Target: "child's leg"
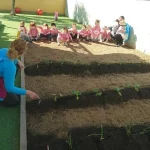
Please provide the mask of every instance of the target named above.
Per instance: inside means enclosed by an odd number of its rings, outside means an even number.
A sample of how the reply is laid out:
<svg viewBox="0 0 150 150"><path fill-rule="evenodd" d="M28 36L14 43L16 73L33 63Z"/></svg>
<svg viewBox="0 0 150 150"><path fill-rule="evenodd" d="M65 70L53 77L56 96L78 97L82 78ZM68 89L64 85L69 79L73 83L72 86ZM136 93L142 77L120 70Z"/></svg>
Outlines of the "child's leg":
<svg viewBox="0 0 150 150"><path fill-rule="evenodd" d="M79 35L79 39L82 40L83 40L83 36L81 35Z"/></svg>
<svg viewBox="0 0 150 150"><path fill-rule="evenodd" d="M77 33L73 35L72 38L72 39L76 40L77 38Z"/></svg>
<svg viewBox="0 0 150 150"><path fill-rule="evenodd" d="M62 38L58 36L57 38L57 42L59 46L60 44L61 43L63 42L63 39Z"/></svg>
<svg viewBox="0 0 150 150"><path fill-rule="evenodd" d="M46 37L46 38L49 42L51 39L51 34L47 34Z"/></svg>

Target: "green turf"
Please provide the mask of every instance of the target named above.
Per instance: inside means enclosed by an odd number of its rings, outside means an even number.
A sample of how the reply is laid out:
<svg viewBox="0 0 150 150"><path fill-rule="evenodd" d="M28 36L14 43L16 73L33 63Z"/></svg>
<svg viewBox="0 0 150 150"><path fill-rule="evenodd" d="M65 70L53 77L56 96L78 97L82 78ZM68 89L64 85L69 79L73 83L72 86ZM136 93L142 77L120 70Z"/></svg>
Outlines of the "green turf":
<svg viewBox="0 0 150 150"><path fill-rule="evenodd" d="M19 150L19 145L20 119L20 110L19 106L14 108L7 108L0 106L0 150ZM11 41L16 38L16 36L17 30L19 26L19 22L23 20L26 24L26 27L29 28L29 23L32 21L36 22L37 25L42 25L43 23L47 23L50 25L51 22L54 22L53 17L54 16L47 16L49 15L44 16L30 15L24 14L20 14L16 16L11 16L7 13L0 13L0 21L2 21L2 25L0 25L0 48L7 47L8 47ZM74 21L69 19L66 17L59 17L59 19L56 23L56 24L59 30L60 29L64 27L64 26L71 27L71 25ZM19 75L16 80L16 85L20 86L20 75ZM81 28L81 25L77 24L77 28Z"/></svg>

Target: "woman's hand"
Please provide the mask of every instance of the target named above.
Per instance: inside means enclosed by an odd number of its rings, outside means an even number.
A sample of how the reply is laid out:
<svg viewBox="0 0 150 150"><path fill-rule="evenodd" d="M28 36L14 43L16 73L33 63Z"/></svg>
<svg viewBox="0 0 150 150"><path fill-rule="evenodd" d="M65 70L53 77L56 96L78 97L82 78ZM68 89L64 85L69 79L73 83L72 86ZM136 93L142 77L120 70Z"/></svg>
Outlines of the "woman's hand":
<svg viewBox="0 0 150 150"><path fill-rule="evenodd" d="M40 97L35 93L29 90L28 89L26 94L32 99L40 99Z"/></svg>
<svg viewBox="0 0 150 150"><path fill-rule="evenodd" d="M24 69L25 68L23 64L20 60L18 60L18 64L21 69Z"/></svg>

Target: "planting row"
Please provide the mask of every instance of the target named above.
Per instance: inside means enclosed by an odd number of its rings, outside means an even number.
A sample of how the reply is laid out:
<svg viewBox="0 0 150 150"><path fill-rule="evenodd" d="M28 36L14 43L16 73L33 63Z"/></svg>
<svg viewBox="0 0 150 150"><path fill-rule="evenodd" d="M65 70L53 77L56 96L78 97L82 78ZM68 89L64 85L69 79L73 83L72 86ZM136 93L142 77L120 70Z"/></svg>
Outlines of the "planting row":
<svg viewBox="0 0 150 150"><path fill-rule="evenodd" d="M150 137L150 125L136 125L130 124L119 128L115 127L103 126L101 123L101 126L97 128L93 127L77 128L71 129L68 133L68 138L59 138L56 136L52 134L46 135L35 135L31 134L28 130L28 150L43 150L45 149L50 150L48 149L57 150L148 150L150 149L150 145L149 141Z"/></svg>
<svg viewBox="0 0 150 150"><path fill-rule="evenodd" d="M148 63L119 63L107 64L103 64L95 62L91 63L90 65L86 64L75 64L67 62L64 62L48 61L46 62L45 62L34 65L29 66L25 68L25 71L26 75L32 76L39 75L44 75L61 74L65 74L84 75L98 75L112 73L143 73L150 72L150 64Z"/></svg>
<svg viewBox="0 0 150 150"><path fill-rule="evenodd" d="M28 101L27 104L27 109L32 111L33 113L33 109L38 109L39 112L43 112L47 111L51 108L57 109L58 108L81 108L93 106L104 106L108 104L114 105L115 104L119 104L127 101L133 99L139 100L142 99L150 99L150 87L139 87L139 85L135 85L134 87L122 88L117 88L110 90L104 90L95 89L92 91L83 92L83 93L79 91L73 91L71 95L64 96L60 94L57 95L55 94L50 97L49 98L37 101Z"/></svg>

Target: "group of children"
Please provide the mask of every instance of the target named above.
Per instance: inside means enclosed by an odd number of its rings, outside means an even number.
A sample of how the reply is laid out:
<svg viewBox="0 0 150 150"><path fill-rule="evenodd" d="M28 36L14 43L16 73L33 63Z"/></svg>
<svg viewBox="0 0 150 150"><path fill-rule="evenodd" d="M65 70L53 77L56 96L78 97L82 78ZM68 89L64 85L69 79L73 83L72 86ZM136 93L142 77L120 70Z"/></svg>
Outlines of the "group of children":
<svg viewBox="0 0 150 150"><path fill-rule="evenodd" d="M72 24L72 28L68 29L67 27L64 27L62 31L58 30L55 23L51 23L51 27L47 26L49 25L45 23L41 26L37 26L34 21L30 23L30 27L29 30L26 29L25 24L23 21L20 24L20 26L18 32L18 38L21 38L29 42L35 41L39 39L40 40L47 39L45 40L52 41L56 41L58 44L59 46L62 42L65 45L67 45L69 41L92 41L99 42L97 41L103 42L108 41L111 37L111 33L110 29L106 26L105 26L102 28L100 28L100 21L98 20L95 21L95 26L93 27L89 25L83 25L81 30L78 30L76 24L74 23Z"/></svg>

